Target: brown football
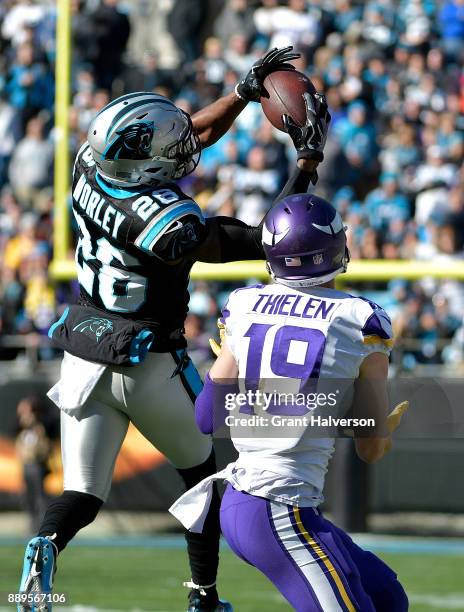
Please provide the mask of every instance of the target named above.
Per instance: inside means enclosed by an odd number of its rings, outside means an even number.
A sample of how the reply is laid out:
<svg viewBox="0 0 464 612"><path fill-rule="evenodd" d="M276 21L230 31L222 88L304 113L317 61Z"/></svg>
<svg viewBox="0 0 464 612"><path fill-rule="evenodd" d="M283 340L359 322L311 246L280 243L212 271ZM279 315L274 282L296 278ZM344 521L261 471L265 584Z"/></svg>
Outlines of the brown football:
<svg viewBox="0 0 464 612"><path fill-rule="evenodd" d="M305 92L315 93L315 87L309 78L299 71L281 70L272 73L265 78L263 83L264 93L260 100L264 112L269 121L279 130L284 131L283 127L282 118L283 114L289 115L297 125L303 126L306 120L306 110L303 95Z"/></svg>

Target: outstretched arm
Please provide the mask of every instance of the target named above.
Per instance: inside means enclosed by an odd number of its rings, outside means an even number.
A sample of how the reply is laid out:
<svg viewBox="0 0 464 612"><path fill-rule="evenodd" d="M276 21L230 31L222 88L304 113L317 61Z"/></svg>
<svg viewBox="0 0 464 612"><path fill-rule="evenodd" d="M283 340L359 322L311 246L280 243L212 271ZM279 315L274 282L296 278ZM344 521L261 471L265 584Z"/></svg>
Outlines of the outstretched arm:
<svg viewBox="0 0 464 612"><path fill-rule="evenodd" d="M204 223L197 218L166 234L162 241L157 243L157 255L169 263L174 263L184 256L199 261L214 263L245 260L257 260L265 258L261 242L263 220L257 227L250 226L236 219L228 217L214 217L206 219ZM276 197L275 204L289 195L307 192L310 183L317 183L317 166L323 158L323 150L330 118L324 96L317 94L305 94L307 120L303 126L298 126L287 116L283 116L284 124L295 146L297 154L297 164L282 192ZM197 128L202 130L204 142L214 141L224 133L225 116L230 123L238 113L236 103L229 95L208 107L197 115ZM240 85L244 87L250 74L252 84L259 82L252 68L249 75L236 87L241 98ZM280 57L278 51L271 51L262 61L261 67L269 55ZM250 91L250 83L245 91ZM284 55L290 52L283 50Z"/></svg>
<svg viewBox="0 0 464 612"><path fill-rule="evenodd" d="M240 99L234 91L209 105L194 114L191 118L194 129L199 137L202 147L207 147L212 145L224 135L230 128L234 121L246 106L248 102Z"/></svg>
<svg viewBox="0 0 464 612"><path fill-rule="evenodd" d="M294 66L287 62L301 57L299 53L292 53L292 46L281 49L273 49L260 59L255 62L248 73L237 85L234 92L223 97L197 112L191 117L193 126L199 137L202 147L209 147L222 137L230 128L236 118L250 101L259 102L262 90L263 82L267 75L277 70L295 70Z"/></svg>
<svg viewBox="0 0 464 612"><path fill-rule="evenodd" d="M205 228L205 237L201 244L191 253L195 260L210 263L222 263L234 261L265 259L261 241L263 219L258 226L251 226L233 217L215 216L206 219ZM307 192L315 168L319 162L310 163L311 171L307 172L300 168L300 161L279 196L275 199L274 204L288 195Z"/></svg>
<svg viewBox="0 0 464 612"><path fill-rule="evenodd" d="M285 126L295 146L298 158L296 167L292 173L282 191L274 201L274 205L289 195L307 192L311 182L315 184L317 180L317 166L323 159L323 150L331 117L324 96L317 93L313 95L305 94L305 99L307 119L305 125L298 127L288 115L283 117ZM263 219L259 225L255 227L249 226L239 220L227 217L214 217L206 220L205 233L204 239L192 254L195 259L203 262L218 263L245 260L256 260L265 258L261 240Z"/></svg>

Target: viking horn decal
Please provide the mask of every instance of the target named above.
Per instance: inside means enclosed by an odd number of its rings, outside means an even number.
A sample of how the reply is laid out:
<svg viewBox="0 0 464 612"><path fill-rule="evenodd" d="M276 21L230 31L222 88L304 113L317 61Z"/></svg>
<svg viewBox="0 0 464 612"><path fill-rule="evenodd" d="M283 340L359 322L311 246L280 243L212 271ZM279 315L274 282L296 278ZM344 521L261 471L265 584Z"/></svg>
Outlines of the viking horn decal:
<svg viewBox="0 0 464 612"><path fill-rule="evenodd" d="M334 218L330 224L326 225L319 225L315 223L312 224L315 228L328 234L333 235L337 234L344 229L343 222L339 213L337 212Z"/></svg>
<svg viewBox="0 0 464 612"><path fill-rule="evenodd" d="M279 233L274 233L268 230L265 223L263 224L262 235L262 242L270 246L274 246L280 242L287 235L290 230L290 227L287 227L283 232Z"/></svg>

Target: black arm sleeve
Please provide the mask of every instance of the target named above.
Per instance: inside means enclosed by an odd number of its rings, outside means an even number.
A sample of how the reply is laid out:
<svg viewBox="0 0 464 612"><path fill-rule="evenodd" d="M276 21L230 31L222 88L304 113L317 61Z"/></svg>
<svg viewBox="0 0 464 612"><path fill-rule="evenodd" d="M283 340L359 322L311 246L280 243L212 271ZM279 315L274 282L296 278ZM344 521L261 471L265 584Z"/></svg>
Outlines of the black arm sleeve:
<svg viewBox="0 0 464 612"><path fill-rule="evenodd" d="M261 244L261 232L254 227L248 225L237 219L231 217L218 216L206 219L205 232L206 236L201 245L196 249L193 255L196 260L211 263L223 263L232 261L249 260L256 260L263 259L264 255Z"/></svg>
<svg viewBox="0 0 464 612"><path fill-rule="evenodd" d="M206 219L205 237L200 246L196 249L193 255L196 260L211 263L223 263L232 261L265 259L261 241L263 219L257 227L250 226L234 218L218 216ZM296 167L281 192L274 201L273 206L286 196L307 192L311 179L311 174L303 171Z"/></svg>
<svg viewBox="0 0 464 612"><path fill-rule="evenodd" d="M273 206L284 198L290 195L307 193L311 180L312 174L302 170L296 166L282 190L273 202Z"/></svg>

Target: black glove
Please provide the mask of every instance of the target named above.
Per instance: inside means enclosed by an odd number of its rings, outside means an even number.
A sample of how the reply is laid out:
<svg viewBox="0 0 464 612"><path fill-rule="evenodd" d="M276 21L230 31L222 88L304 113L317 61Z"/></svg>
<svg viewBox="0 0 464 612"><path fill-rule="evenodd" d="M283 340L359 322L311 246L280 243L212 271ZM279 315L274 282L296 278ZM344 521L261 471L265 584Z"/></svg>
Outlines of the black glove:
<svg viewBox="0 0 464 612"><path fill-rule="evenodd" d="M301 127L296 124L290 116L286 115L282 115L282 120L285 130L290 136L297 151L298 159L308 159L321 162L323 159L323 151L327 137L328 127L331 120L331 116L328 110L326 99L324 95L319 93L312 94L306 93L303 95L306 108L306 120L305 125Z"/></svg>
<svg viewBox="0 0 464 612"><path fill-rule="evenodd" d="M292 52L293 47L290 46L280 49L275 48L269 51L265 56L254 63L251 69L247 74L236 86L235 91L238 97L247 102L252 101L259 102L262 92L263 80L271 73L280 70L295 70L294 66L287 62L299 58L301 54Z"/></svg>

